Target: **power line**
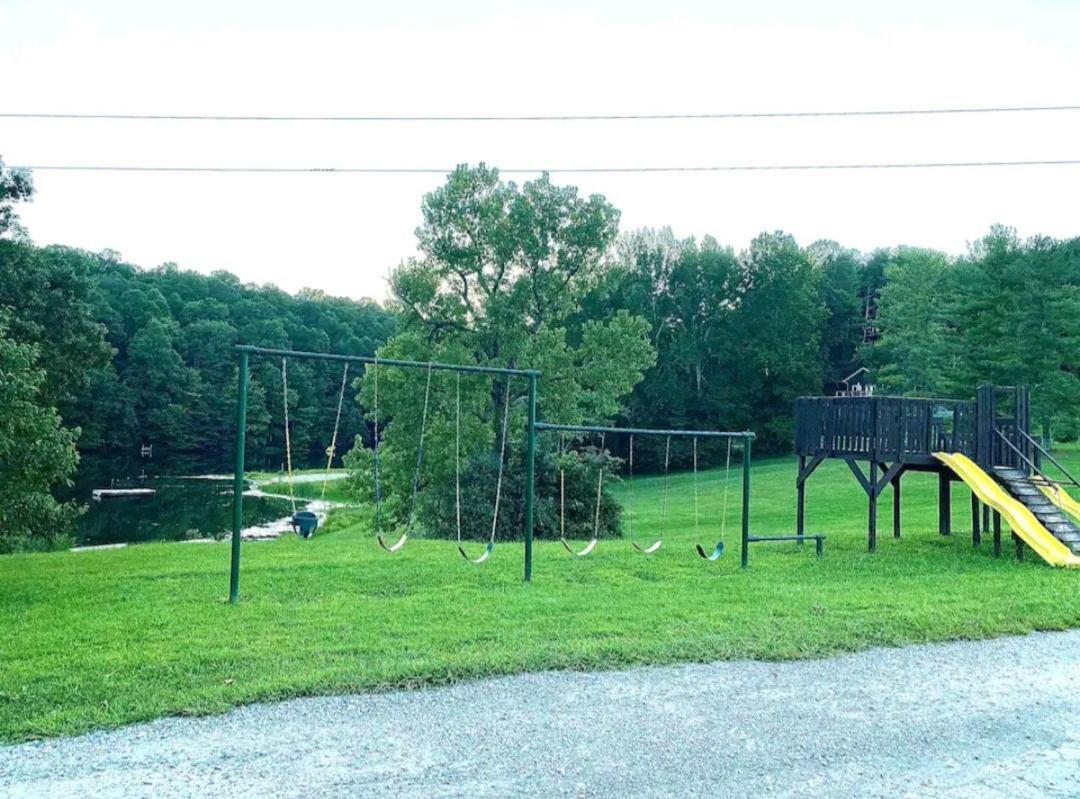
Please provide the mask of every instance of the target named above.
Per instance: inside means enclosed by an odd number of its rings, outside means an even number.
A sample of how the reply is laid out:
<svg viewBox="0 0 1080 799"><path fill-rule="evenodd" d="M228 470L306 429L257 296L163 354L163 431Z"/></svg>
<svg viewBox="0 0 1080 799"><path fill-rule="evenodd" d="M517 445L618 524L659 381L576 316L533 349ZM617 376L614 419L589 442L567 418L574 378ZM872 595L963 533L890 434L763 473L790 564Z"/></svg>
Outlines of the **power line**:
<svg viewBox="0 0 1080 799"><path fill-rule="evenodd" d="M498 170L503 174L616 174L752 172L779 171L832 171L1012 167L1061 166L1080 165L1080 159L1047 159L1043 160L1023 160L856 163L839 164L821 163L746 165L741 164L690 166L509 168ZM313 173L320 174L446 174L454 170L448 168L428 167L403 168L395 167L327 167L189 166L91 165L44 164L40 165L14 165L10 167L38 171L161 173L248 173L287 174Z"/></svg>
<svg viewBox="0 0 1080 799"><path fill-rule="evenodd" d="M485 115L415 115L411 116L375 115L340 116L324 115L241 115L219 114L145 114L22 112L0 112L0 118L51 120L171 121L288 122L364 122L387 123L522 122L706 120L808 118L882 117L1079 111L1080 105L960 107L891 109L676 113Z"/></svg>

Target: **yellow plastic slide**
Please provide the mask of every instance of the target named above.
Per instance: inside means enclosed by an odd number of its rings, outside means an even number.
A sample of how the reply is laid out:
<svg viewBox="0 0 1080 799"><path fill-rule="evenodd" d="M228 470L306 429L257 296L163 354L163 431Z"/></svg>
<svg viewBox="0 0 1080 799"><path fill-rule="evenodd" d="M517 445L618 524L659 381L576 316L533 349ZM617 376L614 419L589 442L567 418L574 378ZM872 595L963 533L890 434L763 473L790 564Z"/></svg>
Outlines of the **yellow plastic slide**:
<svg viewBox="0 0 1080 799"><path fill-rule="evenodd" d="M1042 491L1050 500L1055 505L1063 511L1071 516L1078 522L1080 522L1080 503L1070 496L1060 484L1053 482L1049 485L1038 484Z"/></svg>
<svg viewBox="0 0 1080 799"><path fill-rule="evenodd" d="M996 481L969 458L961 454L940 452L933 455L965 482L982 502L998 511L1007 522L1011 530L1024 541L1027 545L1050 565L1069 568L1080 568L1080 558L1059 541L1043 526L1029 509L1006 492Z"/></svg>

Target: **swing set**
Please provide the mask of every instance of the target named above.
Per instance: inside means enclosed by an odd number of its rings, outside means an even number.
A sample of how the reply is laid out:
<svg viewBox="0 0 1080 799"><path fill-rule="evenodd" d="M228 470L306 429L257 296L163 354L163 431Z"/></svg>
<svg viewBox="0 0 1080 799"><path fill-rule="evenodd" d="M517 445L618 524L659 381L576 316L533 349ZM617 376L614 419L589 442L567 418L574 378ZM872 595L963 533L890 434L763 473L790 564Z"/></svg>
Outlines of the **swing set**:
<svg viewBox="0 0 1080 799"><path fill-rule="evenodd" d="M538 434L554 431L560 435L560 468L559 479L560 541L570 555L583 558L594 552L599 544L601 505L605 473L606 444L610 436L628 436L627 513L629 540L634 550L645 556L655 555L663 546L668 514L672 438L692 440L694 530L700 542L703 531L699 514L698 445L701 439L726 440L723 500L720 522L711 550L697 542L694 549L704 561L718 561L724 553L733 447L741 447L742 487L740 536L741 566L747 568L750 542L789 539L784 537L749 536L750 467L753 432L657 429L543 423L537 420L537 393L540 371L530 370L343 355L237 345L239 360L233 521L230 554L230 603L238 601L245 460L245 440L250 357L259 355L280 358L284 400L286 461L293 528L305 538L315 530L319 520L313 512L297 510L293 478L291 440L288 415L288 359L305 359L343 363L343 372L322 489L323 497L336 451L344 398L351 363L371 365L373 384L373 472L375 537L379 547L389 555L402 551L414 530L432 393L432 377L435 372L454 372L454 431L455 513L457 549L463 559L477 565L485 563L493 554L503 493L512 380L521 379L527 381L524 519L524 582L531 582L533 557L536 443ZM491 524L483 550L472 556L466 549L462 518L462 424L461 374L482 374L505 383L498 449L498 459ZM383 494L381 481L379 380L380 366L424 371L426 376L416 458L410 486L408 511L398 539L390 544L384 529ZM566 532L565 471L566 439L600 435L595 499L590 537L582 548L574 548ZM660 512L654 536L641 542L642 522L635 523L633 487L635 439L645 436L665 438Z"/></svg>
<svg viewBox="0 0 1080 799"><path fill-rule="evenodd" d="M749 524L749 506L751 443L754 437L753 432L675 430L583 425L565 425L535 422L535 432L558 432L560 436L560 466L559 480L560 542L570 554L581 558L593 552L599 542L599 522L604 473L603 461L604 447L608 436L624 435L628 438L626 494L627 531L631 546L642 555L653 555L663 546L668 511L672 438L692 438L692 472L694 529L699 539L701 531L699 494L698 439L726 439L726 457L721 521L714 546L707 552L700 543L695 548L700 557L708 561L717 561L724 552L724 540L726 529L733 442L742 447L741 561L744 568L748 565ZM563 462L566 450L565 438L567 434L582 436L599 434L601 457L598 473L591 537L582 549L576 551L566 536L565 481ZM643 436L663 437L665 441L660 509L655 539L650 543L639 541L635 532L635 505L633 491L635 438Z"/></svg>

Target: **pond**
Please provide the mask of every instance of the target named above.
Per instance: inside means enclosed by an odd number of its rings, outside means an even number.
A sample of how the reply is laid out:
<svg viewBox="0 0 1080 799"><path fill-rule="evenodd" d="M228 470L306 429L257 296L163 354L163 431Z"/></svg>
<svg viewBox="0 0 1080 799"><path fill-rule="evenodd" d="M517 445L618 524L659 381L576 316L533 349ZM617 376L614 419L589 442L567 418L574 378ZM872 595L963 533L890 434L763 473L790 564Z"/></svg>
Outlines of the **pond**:
<svg viewBox="0 0 1080 799"><path fill-rule="evenodd" d="M81 464L77 481L64 495L87 507L76 524L76 545L87 546L165 540L183 540L224 537L231 531L233 507L233 483L231 475L166 476L162 475L145 475L142 464L125 465L85 462ZM272 536L281 533L281 521L290 515L289 499L250 491L250 484L244 498L244 529L266 527ZM99 489L149 489L152 493L93 499L93 492ZM117 477L116 474L139 475L134 477Z"/></svg>

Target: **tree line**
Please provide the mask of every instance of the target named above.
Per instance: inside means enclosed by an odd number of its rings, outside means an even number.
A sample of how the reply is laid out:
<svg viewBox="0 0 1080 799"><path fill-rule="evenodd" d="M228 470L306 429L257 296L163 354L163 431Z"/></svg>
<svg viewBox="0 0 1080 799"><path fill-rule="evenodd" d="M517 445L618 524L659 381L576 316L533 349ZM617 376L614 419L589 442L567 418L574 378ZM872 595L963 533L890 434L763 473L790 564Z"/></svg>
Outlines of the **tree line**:
<svg viewBox="0 0 1080 799"><path fill-rule="evenodd" d="M961 257L906 246L865 254L825 240L802 246L784 232L763 233L739 251L710 238L678 239L667 229L618 233L619 212L604 198L540 178L518 186L487 166L460 167L422 201L417 255L395 268L385 304L247 285L225 271L204 276L169 264L145 271L114 254L33 245L19 227L14 205L33 194L29 175L0 169L0 354L11 411L0 424L0 466L24 479L5 481L4 537L45 539L66 527L72 511L51 500L51 492L73 473L75 453L117 461L136 457L145 445L198 471L227 466L233 441L237 342L304 350L541 369L540 416L563 423L610 422L640 426L755 430L755 452L782 453L790 448L795 397L837 390L842 379L864 365L881 393L969 397L980 382L1031 384L1037 417L1060 437L1076 436L1079 409L1080 240L1021 239L998 227ZM466 535L490 528L504 407L509 416L499 537L520 530L525 383L436 375L382 368L377 415L372 367L350 372L339 437L358 501L374 501L372 440L376 420L380 427L383 512L388 525L417 521L428 530L454 531L459 483ZM558 530L557 486L561 470L573 529L591 524L597 469L604 462L610 475L627 455L625 442L571 441L545 435L539 453L540 533ZM339 364L294 360L288 363L290 436L296 465L324 464L343 375ZM284 448L282 363L257 357L252 360L247 445L249 467L280 469ZM662 469L662 441L636 441L635 468ZM601 512L606 533L618 530L618 509L605 495ZM722 463L727 452L701 444L702 465ZM673 469L686 467L691 453L685 446L673 451ZM428 443L417 468L421 431Z"/></svg>

